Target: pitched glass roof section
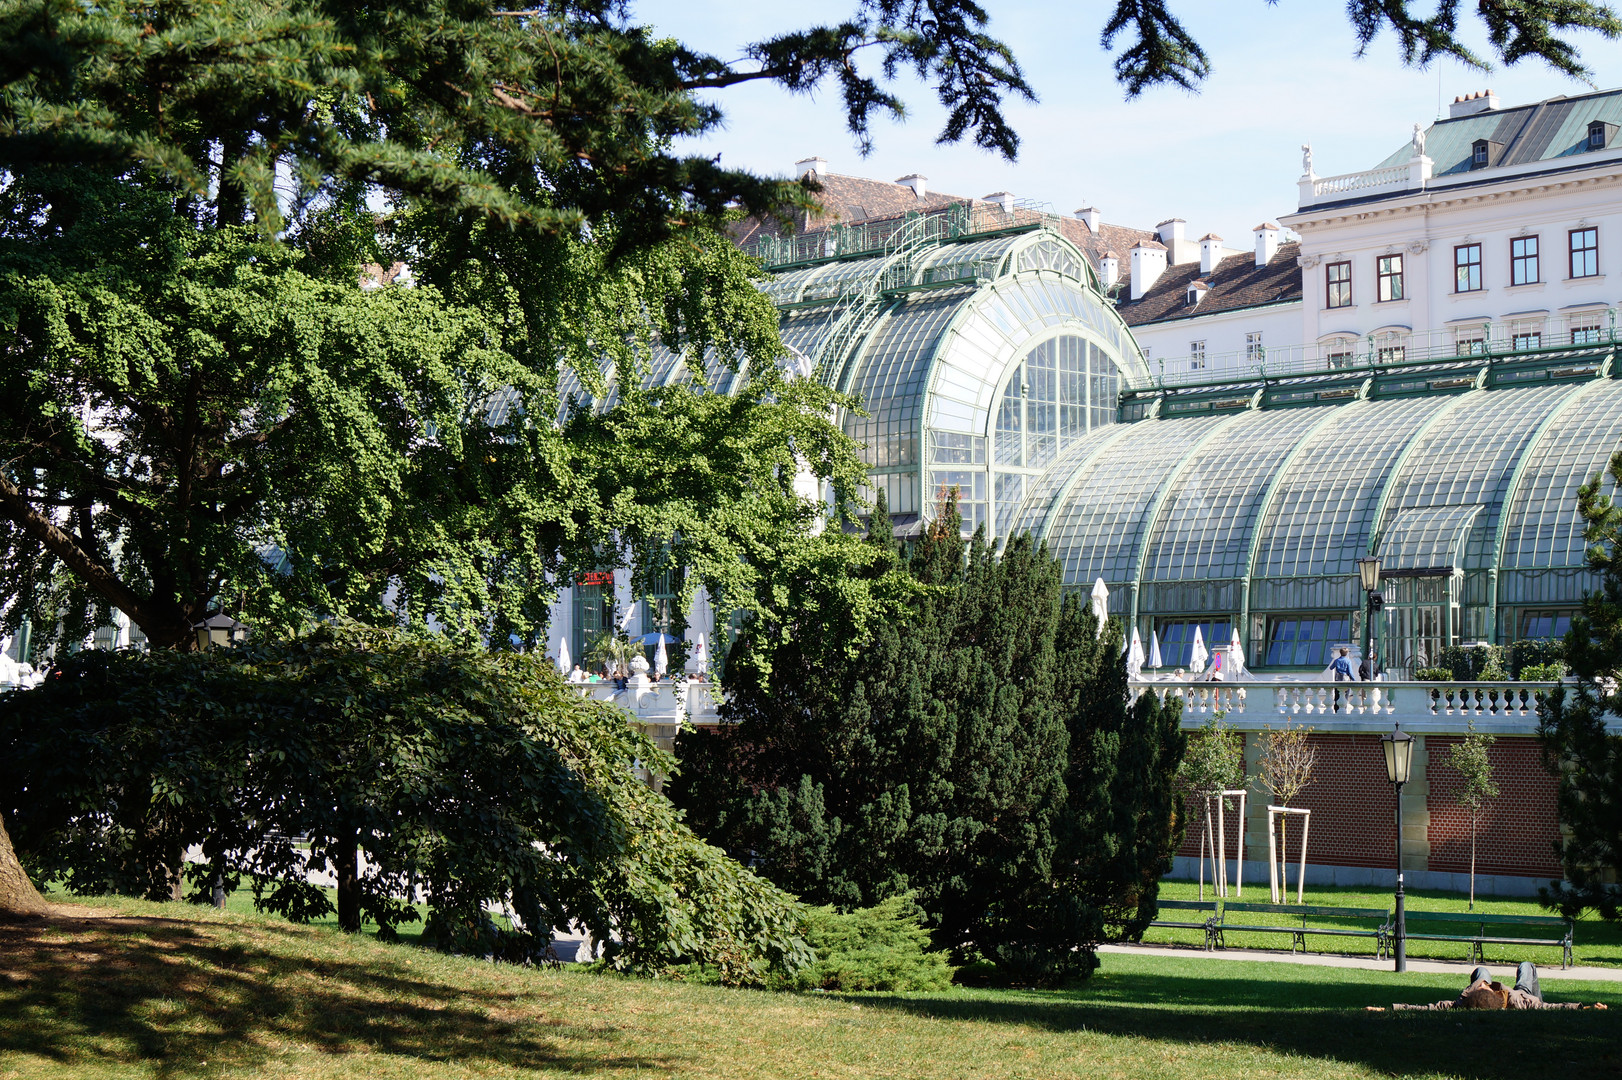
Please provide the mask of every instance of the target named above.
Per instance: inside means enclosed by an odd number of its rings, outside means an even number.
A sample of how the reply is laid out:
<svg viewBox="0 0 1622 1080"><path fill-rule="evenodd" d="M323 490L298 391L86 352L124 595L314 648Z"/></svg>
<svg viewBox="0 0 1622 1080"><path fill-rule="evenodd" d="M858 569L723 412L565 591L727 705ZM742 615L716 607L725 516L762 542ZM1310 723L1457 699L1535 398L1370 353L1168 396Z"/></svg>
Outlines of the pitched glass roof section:
<svg viewBox="0 0 1622 1080"><path fill-rule="evenodd" d="M1486 505L1465 553L1467 569L1484 568L1491 555L1482 549L1490 541L1500 504L1515 466L1539 425L1563 398L1578 388L1569 382L1514 391L1473 391L1462 396L1444 420L1423 432L1390 491L1386 507L1386 520L1402 509L1443 505Z"/></svg>
<svg viewBox="0 0 1622 1080"><path fill-rule="evenodd" d="M1603 470L1618 447L1618 432L1622 430L1622 383L1607 380L1594 384L1581 401L1570 402L1553 421L1528 457L1517 491L1508 510L1501 566L1518 570L1583 565L1585 547L1582 522L1574 507L1578 488Z"/></svg>
<svg viewBox="0 0 1622 1080"><path fill-rule="evenodd" d="M1334 406L1243 414L1188 459L1161 511L1159 528L1146 553L1144 580L1159 581L1240 578L1247 573L1251 535L1261 502L1279 466L1307 431L1329 415Z"/></svg>
<svg viewBox="0 0 1622 1080"><path fill-rule="evenodd" d="M1356 558L1367 554L1369 526L1387 475L1415 430L1450 403L1450 398L1434 397L1355 402L1338 407L1341 413L1310 437L1279 482L1271 510L1261 525L1253 572L1256 576L1277 577L1354 574Z"/></svg>
<svg viewBox="0 0 1622 1080"><path fill-rule="evenodd" d="M866 361L857 371L850 389L859 396L868 417L850 413L845 418L845 432L863 444L867 463L875 468L919 464L919 441L927 373L948 321L954 316L971 290L950 289L914 294L896 302L883 317L866 351Z"/></svg>
<svg viewBox="0 0 1622 1080"><path fill-rule="evenodd" d="M1479 505L1442 505L1406 509L1398 512L1381 537L1379 554L1382 560L1382 570L1462 568L1464 536L1487 507Z"/></svg>
<svg viewBox="0 0 1622 1080"><path fill-rule="evenodd" d="M1151 526L1149 519L1155 494L1168 479L1167 472L1206 435L1233 418L1208 416L1174 421L1146 421L1136 424L1072 476L1073 486L1049 516L1040 534L1063 566L1066 583L1091 582L1100 577L1113 586L1134 579L1141 536ZM1041 507L1028 501L1013 530L1037 529ZM1071 454L1083 451L1088 441L1084 440Z"/></svg>

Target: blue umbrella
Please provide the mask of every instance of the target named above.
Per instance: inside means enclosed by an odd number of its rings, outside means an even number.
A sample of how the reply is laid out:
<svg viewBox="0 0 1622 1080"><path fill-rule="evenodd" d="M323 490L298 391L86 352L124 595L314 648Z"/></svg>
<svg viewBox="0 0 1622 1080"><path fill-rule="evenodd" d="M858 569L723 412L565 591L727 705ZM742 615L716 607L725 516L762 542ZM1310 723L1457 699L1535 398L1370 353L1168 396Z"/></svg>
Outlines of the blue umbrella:
<svg viewBox="0 0 1622 1080"><path fill-rule="evenodd" d="M636 640L645 646L655 646L661 643L668 644L674 644L678 639L670 635L656 632L644 635Z"/></svg>

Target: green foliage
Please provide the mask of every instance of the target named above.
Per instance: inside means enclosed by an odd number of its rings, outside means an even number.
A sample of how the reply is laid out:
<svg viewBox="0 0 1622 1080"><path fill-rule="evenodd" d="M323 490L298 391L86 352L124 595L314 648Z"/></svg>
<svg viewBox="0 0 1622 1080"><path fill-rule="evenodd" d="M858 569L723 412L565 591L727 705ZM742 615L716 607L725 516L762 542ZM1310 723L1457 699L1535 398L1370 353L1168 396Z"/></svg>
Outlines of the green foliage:
<svg viewBox="0 0 1622 1080"><path fill-rule="evenodd" d="M1564 669L1565 644L1563 640L1544 640L1524 639L1510 644L1508 669L1512 678L1533 682L1523 672L1528 667L1547 667L1558 664Z"/></svg>
<svg viewBox="0 0 1622 1080"><path fill-rule="evenodd" d="M836 628L849 620L848 583L838 576L806 577L790 621L751 620L729 659L722 731L683 734L678 751L684 769L670 790L698 831L809 901L851 909L914 891L942 945L961 951L973 946L1033 979L1053 981L1090 970L1097 942L1130 934L1153 917L1156 884L1179 840L1173 778L1184 748L1175 713L1151 695L1129 702L1117 625L1100 634L1091 612L1061 590L1058 564L1026 538L1014 539L999 558L978 538L963 542L955 509L948 506L913 552L904 576L913 591L907 609L877 625L872 640L853 656ZM867 540L874 580L892 580L901 559L882 523ZM874 521L888 522L882 500Z"/></svg>
<svg viewBox="0 0 1622 1080"><path fill-rule="evenodd" d="M1544 891L1544 902L1571 917L1590 907L1608 919L1622 918L1622 891L1614 877L1622 862L1622 736L1606 729L1622 712L1622 544L1622 509L1613 501L1617 483L1622 483L1622 452L1612 457L1607 470L1611 494L1604 493L1604 478L1597 475L1579 489L1578 509L1585 522L1588 564L1602 575L1600 588L1587 596L1565 639L1565 657L1576 683L1538 696L1539 729L1545 764L1559 780L1557 806L1564 839L1560 851L1566 886Z"/></svg>
<svg viewBox="0 0 1622 1080"><path fill-rule="evenodd" d="M1443 667L1419 668L1415 673L1415 680L1426 682L1449 682L1456 680L1451 669Z"/></svg>
<svg viewBox="0 0 1622 1080"><path fill-rule="evenodd" d="M1556 682L1566 678L1567 670L1565 663L1560 660L1545 664L1533 664L1522 667L1517 677L1519 681L1532 682Z"/></svg>
<svg viewBox="0 0 1622 1080"><path fill-rule="evenodd" d="M773 984L795 990L921 992L949 989L953 972L944 953L933 949L930 934L923 924L924 913L910 896L895 896L872 907L841 913L830 905L809 909L803 935L816 954L815 961L792 977Z"/></svg>
<svg viewBox="0 0 1622 1080"><path fill-rule="evenodd" d="M339 923L356 930L364 913L387 936L417 915L406 899L419 889L430 910L427 936L445 950L528 958L544 947L550 926L588 926L614 967L648 972L682 960L730 965L740 981L792 973L810 957L797 931L804 912L797 902L695 837L667 800L635 777L632 762L666 773L674 763L609 706L581 699L538 657L455 649L439 638L336 625L296 638L199 653L77 653L36 690L0 697L0 808L15 828L18 850L43 880L61 879L74 892L122 891L166 898L183 850L199 844L205 860L188 868L193 900L205 898L215 880L251 883L258 907L303 921L332 912L326 893L306 880L312 869L337 877ZM484 912L491 901L506 909L521 930L499 934Z"/></svg>
<svg viewBox="0 0 1622 1080"><path fill-rule="evenodd" d="M1496 682L1507 681L1509 677L1507 671L1495 660L1483 667L1478 677L1481 681Z"/></svg>
<svg viewBox="0 0 1622 1080"><path fill-rule="evenodd" d="M1476 814L1499 793L1490 756L1490 750L1496 740L1495 736L1475 729L1473 719L1467 723L1467 733L1464 739L1448 748L1447 764L1460 774L1461 785L1455 797L1458 804Z"/></svg>
<svg viewBox="0 0 1622 1080"><path fill-rule="evenodd" d="M1187 735L1187 747L1178 771L1178 780L1192 797L1222 790L1236 789L1246 783L1243 736L1225 721L1225 713L1215 712L1200 727Z"/></svg>
<svg viewBox="0 0 1622 1080"><path fill-rule="evenodd" d="M1495 645L1479 644L1468 647L1452 646L1442 649L1437 658L1437 666L1449 670L1454 681L1483 681L1489 679L1485 672L1490 668L1503 672L1505 664L1504 647ZM1499 675L1500 679L1508 676Z"/></svg>

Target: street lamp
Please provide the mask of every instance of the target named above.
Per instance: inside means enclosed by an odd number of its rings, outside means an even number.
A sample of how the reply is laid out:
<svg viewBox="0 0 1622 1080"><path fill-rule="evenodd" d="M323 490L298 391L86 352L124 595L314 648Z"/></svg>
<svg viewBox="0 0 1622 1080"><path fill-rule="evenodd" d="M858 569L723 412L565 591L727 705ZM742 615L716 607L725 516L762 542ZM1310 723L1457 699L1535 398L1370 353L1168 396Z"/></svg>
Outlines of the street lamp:
<svg viewBox="0 0 1622 1080"><path fill-rule="evenodd" d="M220 612L192 625L201 651L213 646L236 645L245 640L249 629L247 625Z"/></svg>
<svg viewBox="0 0 1622 1080"><path fill-rule="evenodd" d="M1357 560L1360 583L1366 597L1362 656L1364 665L1372 681L1376 673L1372 649L1374 614L1383 608L1383 596L1379 591L1381 575L1381 560L1378 556L1361 558Z"/></svg>
<svg viewBox="0 0 1622 1080"><path fill-rule="evenodd" d="M1402 843L1403 833L1401 796L1403 787L1409 779L1414 739L1411 735L1401 732L1398 725L1393 733L1381 736L1381 740L1388 779L1394 786L1396 794L1396 851L1397 871L1395 897L1394 949L1395 971L1406 972L1405 937L1405 910L1404 879L1402 863Z"/></svg>

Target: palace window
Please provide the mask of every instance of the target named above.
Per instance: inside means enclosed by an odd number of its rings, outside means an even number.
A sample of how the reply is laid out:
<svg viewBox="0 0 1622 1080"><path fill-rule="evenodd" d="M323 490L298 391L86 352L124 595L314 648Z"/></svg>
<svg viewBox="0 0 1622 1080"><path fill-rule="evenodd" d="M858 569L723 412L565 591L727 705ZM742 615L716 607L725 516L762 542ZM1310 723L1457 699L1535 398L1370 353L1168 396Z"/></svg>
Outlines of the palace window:
<svg viewBox="0 0 1622 1080"><path fill-rule="evenodd" d="M1522 285L1536 283L1540 280L1538 237L1531 236L1511 239L1512 270L1511 281L1512 285Z"/></svg>
<svg viewBox="0 0 1622 1080"><path fill-rule="evenodd" d="M1264 359L1263 332L1246 333L1246 361L1250 363L1260 362Z"/></svg>
<svg viewBox="0 0 1622 1080"><path fill-rule="evenodd" d="M1196 627L1208 656L1229 644L1231 639L1231 624L1227 619L1203 620L1195 618L1158 619L1156 627L1163 661L1167 667L1188 667L1192 653Z"/></svg>
<svg viewBox="0 0 1622 1080"><path fill-rule="evenodd" d="M1602 325L1601 316L1595 312L1571 316L1569 323L1569 333L1570 343L1574 345L1597 344L1602 340Z"/></svg>
<svg viewBox="0 0 1622 1080"><path fill-rule="evenodd" d="M1190 342L1189 346L1190 370L1202 370L1206 368L1206 342L1202 340Z"/></svg>
<svg viewBox="0 0 1622 1080"><path fill-rule="evenodd" d="M1456 285L1456 292L1466 292L1482 290L1481 244L1467 244L1455 247Z"/></svg>
<svg viewBox="0 0 1622 1080"><path fill-rule="evenodd" d="M1265 663L1271 666L1290 666L1325 667L1331 662L1330 649L1337 642L1348 641L1350 633L1350 619L1343 615L1299 616L1271 616L1268 621L1268 642Z"/></svg>
<svg viewBox="0 0 1622 1080"><path fill-rule="evenodd" d="M1377 299L1382 302L1404 299L1403 262L1403 255L1397 254L1378 257L1376 261L1377 271Z"/></svg>
<svg viewBox="0 0 1622 1080"><path fill-rule="evenodd" d="M1575 612L1570 610L1532 610L1521 612L1519 637L1523 639L1547 640L1563 638L1570 627L1571 620Z"/></svg>
<svg viewBox="0 0 1622 1080"><path fill-rule="evenodd" d="M1346 261L1327 264L1326 270L1326 306L1332 309L1352 306L1351 262Z"/></svg>
<svg viewBox="0 0 1622 1080"><path fill-rule="evenodd" d="M1599 273L1597 259L1597 228L1589 227L1570 231L1570 278L1596 277Z"/></svg>
<svg viewBox="0 0 1622 1080"><path fill-rule="evenodd" d="M1592 121L1588 127L1587 147L1590 151L1604 148L1606 141L1606 124L1602 121Z"/></svg>

